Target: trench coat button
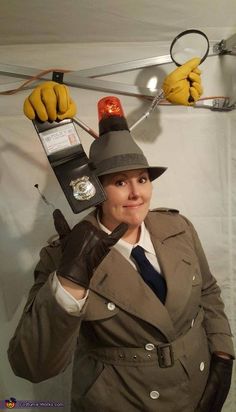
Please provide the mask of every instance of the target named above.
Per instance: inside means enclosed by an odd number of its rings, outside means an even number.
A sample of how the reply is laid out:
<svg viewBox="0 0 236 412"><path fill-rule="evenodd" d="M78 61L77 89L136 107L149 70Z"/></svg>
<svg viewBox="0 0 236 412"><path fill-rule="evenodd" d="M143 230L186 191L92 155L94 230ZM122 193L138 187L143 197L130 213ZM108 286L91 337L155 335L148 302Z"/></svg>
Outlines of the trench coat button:
<svg viewBox="0 0 236 412"><path fill-rule="evenodd" d="M160 395L158 391L154 390L150 392L150 397L153 399L158 399Z"/></svg>
<svg viewBox="0 0 236 412"><path fill-rule="evenodd" d="M145 345L145 349L148 351L150 351L154 350L155 347L154 344L150 343L148 343Z"/></svg>
<svg viewBox="0 0 236 412"><path fill-rule="evenodd" d="M200 364L200 371L202 372L205 368L205 364L206 363L202 362Z"/></svg>
<svg viewBox="0 0 236 412"><path fill-rule="evenodd" d="M192 280L194 281L196 277L195 276L194 274Z"/></svg>
<svg viewBox="0 0 236 412"><path fill-rule="evenodd" d="M112 302L108 302L107 306L108 310L113 311L115 308L115 304Z"/></svg>
<svg viewBox="0 0 236 412"><path fill-rule="evenodd" d="M191 329L194 325L195 319L193 318L191 322Z"/></svg>

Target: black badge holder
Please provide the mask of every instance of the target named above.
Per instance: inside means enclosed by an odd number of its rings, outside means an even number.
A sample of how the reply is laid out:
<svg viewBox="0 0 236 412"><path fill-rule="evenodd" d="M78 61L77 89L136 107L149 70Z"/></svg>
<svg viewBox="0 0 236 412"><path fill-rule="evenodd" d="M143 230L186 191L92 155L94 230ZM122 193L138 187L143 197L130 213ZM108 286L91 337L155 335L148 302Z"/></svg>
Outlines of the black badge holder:
<svg viewBox="0 0 236 412"><path fill-rule="evenodd" d="M33 123L47 156L53 170L72 209L74 213L79 213L84 210L102 203L106 198L103 188L95 172L94 166L90 161L85 153L78 134L72 119L67 119L59 122L40 122L34 119Z"/></svg>

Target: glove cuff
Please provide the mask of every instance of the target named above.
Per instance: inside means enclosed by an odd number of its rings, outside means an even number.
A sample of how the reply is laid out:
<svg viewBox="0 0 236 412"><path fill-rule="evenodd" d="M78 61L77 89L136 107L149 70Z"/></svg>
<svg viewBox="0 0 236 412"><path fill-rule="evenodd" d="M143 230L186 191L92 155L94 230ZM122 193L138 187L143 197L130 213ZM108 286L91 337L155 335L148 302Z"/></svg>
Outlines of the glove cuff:
<svg viewBox="0 0 236 412"><path fill-rule="evenodd" d="M226 365L230 365L228 364L232 365L233 363L233 359L231 358L227 359L220 356L215 353L213 353L212 356L212 361L215 362L221 363Z"/></svg>

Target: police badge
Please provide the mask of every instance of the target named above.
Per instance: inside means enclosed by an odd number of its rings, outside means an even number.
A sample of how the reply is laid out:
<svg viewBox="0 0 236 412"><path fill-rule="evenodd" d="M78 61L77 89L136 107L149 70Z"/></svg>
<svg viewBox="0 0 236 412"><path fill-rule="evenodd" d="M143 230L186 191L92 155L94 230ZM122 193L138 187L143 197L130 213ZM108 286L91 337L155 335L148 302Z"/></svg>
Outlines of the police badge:
<svg viewBox="0 0 236 412"><path fill-rule="evenodd" d="M93 184L89 181L89 177L87 176L81 176L83 177L71 181L69 185L73 187L73 194L76 199L82 201L87 200L91 198L95 195L96 191L96 190Z"/></svg>

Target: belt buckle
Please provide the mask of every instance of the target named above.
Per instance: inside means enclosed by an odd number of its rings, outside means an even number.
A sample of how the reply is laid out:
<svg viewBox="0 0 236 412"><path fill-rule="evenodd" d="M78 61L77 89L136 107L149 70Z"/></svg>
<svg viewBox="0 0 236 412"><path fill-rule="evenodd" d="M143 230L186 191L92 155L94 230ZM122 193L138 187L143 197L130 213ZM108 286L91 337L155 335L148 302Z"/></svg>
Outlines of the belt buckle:
<svg viewBox="0 0 236 412"><path fill-rule="evenodd" d="M165 344L159 344L157 347L157 351L159 366L162 368L168 368L173 366L174 364L174 355L172 347L173 346L169 343Z"/></svg>

